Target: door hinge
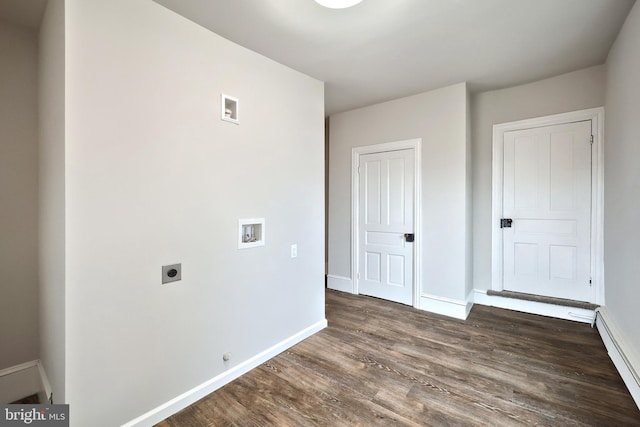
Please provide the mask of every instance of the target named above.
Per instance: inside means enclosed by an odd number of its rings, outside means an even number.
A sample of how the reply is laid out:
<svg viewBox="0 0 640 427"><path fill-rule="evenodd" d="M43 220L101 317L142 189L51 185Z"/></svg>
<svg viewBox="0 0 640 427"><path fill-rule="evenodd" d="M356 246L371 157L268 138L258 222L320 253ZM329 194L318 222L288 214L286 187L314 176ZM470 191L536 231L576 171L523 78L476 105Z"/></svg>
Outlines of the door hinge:
<svg viewBox="0 0 640 427"><path fill-rule="evenodd" d="M359 281L360 277L360 273L357 273L356 276L356 277Z"/></svg>
<svg viewBox="0 0 640 427"><path fill-rule="evenodd" d="M592 284L592 278L590 278L589 283L591 286Z"/></svg>
<svg viewBox="0 0 640 427"><path fill-rule="evenodd" d="M590 138L590 143L593 144L594 142L594 135L591 135Z"/></svg>

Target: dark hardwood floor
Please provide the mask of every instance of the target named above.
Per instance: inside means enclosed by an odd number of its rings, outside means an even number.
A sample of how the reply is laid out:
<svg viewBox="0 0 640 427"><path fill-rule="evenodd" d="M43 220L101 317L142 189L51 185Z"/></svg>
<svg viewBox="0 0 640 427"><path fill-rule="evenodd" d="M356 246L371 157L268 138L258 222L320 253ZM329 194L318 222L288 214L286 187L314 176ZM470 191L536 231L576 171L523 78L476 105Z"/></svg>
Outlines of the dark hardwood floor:
<svg viewBox="0 0 640 427"><path fill-rule="evenodd" d="M327 291L327 328L157 425L158 427L251 426L640 426L640 413L612 363L596 330L584 324L476 305L466 321L458 321L378 299Z"/></svg>
<svg viewBox="0 0 640 427"><path fill-rule="evenodd" d="M33 394L24 398L10 403L13 404L40 404L39 399L37 394Z"/></svg>

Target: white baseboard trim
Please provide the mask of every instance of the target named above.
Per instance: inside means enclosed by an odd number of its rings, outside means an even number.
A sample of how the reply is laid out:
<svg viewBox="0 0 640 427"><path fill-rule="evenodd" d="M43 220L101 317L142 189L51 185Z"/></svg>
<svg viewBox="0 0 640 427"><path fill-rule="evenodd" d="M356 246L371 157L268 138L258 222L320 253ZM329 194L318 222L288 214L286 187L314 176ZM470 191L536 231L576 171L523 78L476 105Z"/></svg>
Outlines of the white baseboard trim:
<svg viewBox="0 0 640 427"><path fill-rule="evenodd" d="M354 287L352 279L347 277L328 274L327 277L327 287L330 289L354 294Z"/></svg>
<svg viewBox="0 0 640 427"><path fill-rule="evenodd" d="M595 311L586 309L570 307L538 302L495 296L487 295L486 290L482 290L474 289L474 303L482 305L491 306L528 313L592 324L595 317Z"/></svg>
<svg viewBox="0 0 640 427"><path fill-rule="evenodd" d="M52 399L52 389L42 363L39 359L37 365L41 382L41 388L38 394L40 403L45 404L46 402L55 403L64 403L62 402L54 402L50 399Z"/></svg>
<svg viewBox="0 0 640 427"><path fill-rule="evenodd" d="M181 410L244 374L284 351L308 337L327 327L327 320L325 319L314 324L232 368L159 406L124 424L120 427L143 427L152 426Z"/></svg>
<svg viewBox="0 0 640 427"><path fill-rule="evenodd" d="M465 300L458 300L427 294L421 294L417 309L418 308L430 312L447 316L463 320L466 320L473 305L472 294L471 292Z"/></svg>
<svg viewBox="0 0 640 427"><path fill-rule="evenodd" d="M636 353L627 345L627 341L620 331L617 325L609 315L605 306L596 309L597 314L596 319L596 325L610 357L628 389L638 407L640 408L640 359Z"/></svg>
<svg viewBox="0 0 640 427"><path fill-rule="evenodd" d="M42 383L39 368L40 363L39 360L35 360L11 367L0 370L0 403L9 403L34 394L39 394L42 389Z"/></svg>

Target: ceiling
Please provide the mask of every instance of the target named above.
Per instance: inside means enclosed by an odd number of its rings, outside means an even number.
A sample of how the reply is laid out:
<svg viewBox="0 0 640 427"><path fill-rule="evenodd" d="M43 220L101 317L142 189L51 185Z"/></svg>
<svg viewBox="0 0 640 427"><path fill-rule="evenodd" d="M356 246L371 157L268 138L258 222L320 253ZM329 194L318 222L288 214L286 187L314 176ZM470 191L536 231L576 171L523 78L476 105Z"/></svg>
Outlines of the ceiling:
<svg viewBox="0 0 640 427"><path fill-rule="evenodd" d="M508 87L604 63L609 50L635 0L365 0L350 9L327 9L310 0L154 0L168 8L234 42L325 82L326 113L331 114L466 81L473 92Z"/></svg>
<svg viewBox="0 0 640 427"><path fill-rule="evenodd" d="M0 21L2 21L21 26L34 30L38 29L48 0L0 0Z"/></svg>
<svg viewBox="0 0 640 427"><path fill-rule="evenodd" d="M154 0L191 20L234 42L325 82L325 113L331 114L466 81L473 92L512 86L603 63L612 44L635 0L365 0L350 9L327 9L310 0ZM38 30L47 0L0 0L0 20Z"/></svg>

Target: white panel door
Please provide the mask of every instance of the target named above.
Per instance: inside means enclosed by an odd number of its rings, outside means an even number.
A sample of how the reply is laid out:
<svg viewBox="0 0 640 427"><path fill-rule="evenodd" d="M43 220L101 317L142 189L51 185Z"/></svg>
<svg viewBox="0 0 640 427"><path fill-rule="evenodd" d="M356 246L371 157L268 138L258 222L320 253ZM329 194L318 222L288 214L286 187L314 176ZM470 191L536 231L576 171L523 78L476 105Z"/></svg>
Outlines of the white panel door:
<svg viewBox="0 0 640 427"><path fill-rule="evenodd" d="M594 298L590 282L591 262L590 234L591 230L591 120L504 133L504 168L503 217L513 220L511 228L503 228L503 286L505 290L582 301L592 301Z"/></svg>
<svg viewBox="0 0 640 427"><path fill-rule="evenodd" d="M361 155L359 169L359 244L358 293L373 296L409 305L413 304L413 243L407 241L405 234L414 234L414 149L394 151Z"/></svg>

